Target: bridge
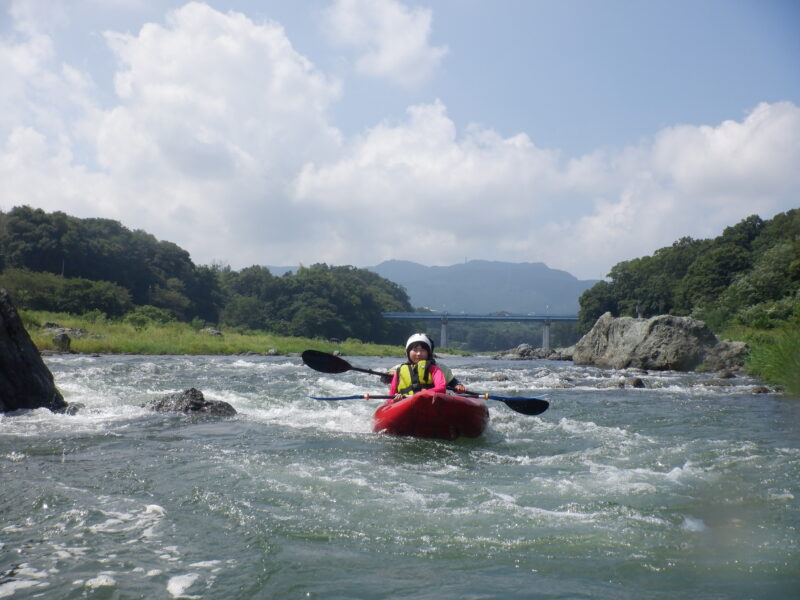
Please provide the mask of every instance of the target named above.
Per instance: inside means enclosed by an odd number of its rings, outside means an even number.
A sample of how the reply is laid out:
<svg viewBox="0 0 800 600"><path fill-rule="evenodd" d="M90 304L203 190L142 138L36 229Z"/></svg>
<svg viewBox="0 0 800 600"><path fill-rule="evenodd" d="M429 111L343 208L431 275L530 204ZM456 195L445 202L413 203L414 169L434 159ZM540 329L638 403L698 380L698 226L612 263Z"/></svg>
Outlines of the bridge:
<svg viewBox="0 0 800 600"><path fill-rule="evenodd" d="M467 321L486 321L503 322L536 321L544 323L542 342L542 348L550 349L550 324L555 321L578 321L577 315L537 315L533 314L523 315L517 314L497 313L484 315L459 313L459 314L425 312L421 313L405 312L383 312L382 317L388 320L410 320L441 321L440 347L444 348L448 346L447 325L448 321L462 320Z"/></svg>

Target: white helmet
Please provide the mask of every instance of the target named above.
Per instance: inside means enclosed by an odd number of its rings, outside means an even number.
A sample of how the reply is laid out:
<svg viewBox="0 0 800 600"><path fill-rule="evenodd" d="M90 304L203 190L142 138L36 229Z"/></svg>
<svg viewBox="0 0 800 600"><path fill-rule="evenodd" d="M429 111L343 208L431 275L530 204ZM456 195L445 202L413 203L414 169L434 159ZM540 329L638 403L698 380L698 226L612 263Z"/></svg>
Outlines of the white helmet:
<svg viewBox="0 0 800 600"><path fill-rule="evenodd" d="M406 352L407 354L409 350L414 344L419 343L425 344L428 348L429 353L432 354L433 352L434 345L432 341L426 334L422 333L416 333L409 337L405 346Z"/></svg>

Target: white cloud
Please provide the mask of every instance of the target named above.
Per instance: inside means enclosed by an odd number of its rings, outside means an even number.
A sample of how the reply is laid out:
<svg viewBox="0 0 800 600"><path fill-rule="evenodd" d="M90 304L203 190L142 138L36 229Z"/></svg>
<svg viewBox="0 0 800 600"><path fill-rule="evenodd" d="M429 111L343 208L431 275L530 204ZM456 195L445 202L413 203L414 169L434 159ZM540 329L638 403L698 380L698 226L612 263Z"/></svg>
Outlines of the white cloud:
<svg viewBox="0 0 800 600"><path fill-rule="evenodd" d="M349 264L368 266L393 257L429 264L454 264L465 257L515 261L542 261L585 278L603 276L615 262L649 253L684 236L707 237L753 213L766 216L798 206L800 179L800 108L791 103L761 104L740 119L702 126L679 125L656 132L652 139L616 152L606 150L571 159L554 149L541 148L525 133L504 137L490 127L460 126L450 118L444 101L411 106L402 120L382 122L347 140L330 121L328 107L339 98L340 85L296 52L279 24L253 21L238 12L221 13L202 3L190 3L132 34L105 34L118 63L115 104L100 107L94 81L76 66L62 64L50 36L22 27L0 41L0 204L3 211L22 203L75 215L115 218L130 228L141 228L186 248L198 264L221 258L238 269L251 264Z"/></svg>
<svg viewBox="0 0 800 600"><path fill-rule="evenodd" d="M359 72L369 76L385 78L404 86L412 86L428 79L448 51L447 46L431 46L429 40L431 32L432 14L431 9L411 8L396 0L338 0L326 11L326 24L333 40L341 45L353 47L360 52L356 65Z"/></svg>
<svg viewBox="0 0 800 600"><path fill-rule="evenodd" d="M601 160L601 166L585 181L591 188L593 179L598 181L597 189L608 189L608 178L614 179L612 194L598 199L594 211L568 226L577 238L593 249L593 260L609 267L621 260L648 254L686 235L699 238L716 236L725 228L752 214L757 214L767 218L776 213L800 206L800 108L788 101L774 104L761 103L741 121L726 121L717 126L676 126L659 131L650 145L624 151L625 160L619 161L606 157Z"/></svg>
<svg viewBox="0 0 800 600"><path fill-rule="evenodd" d="M54 0L10 0L8 11L13 21L14 27L18 31L30 34L37 34L49 31L68 22L67 14L62 2Z"/></svg>
<svg viewBox="0 0 800 600"><path fill-rule="evenodd" d="M140 160L151 163L154 150L163 169L198 177L230 176L232 169L239 174L268 169L277 174L299 161L330 151L338 145L338 132L327 124L326 108L338 96L338 84L317 71L306 59L294 51L282 28L274 23L256 24L240 13L221 14L203 3L190 3L168 15L167 27L147 23L137 35L109 33L105 34L122 65L114 80L122 104L108 115L107 128L101 129L100 157L113 169L135 168L132 162ZM142 151L132 157L128 142L130 134L142 139ZM113 133L122 127L120 136Z"/></svg>
<svg viewBox="0 0 800 600"><path fill-rule="evenodd" d="M750 214L769 215L796 206L800 183L800 108L790 103L761 104L741 122L726 121L718 126L668 128L658 133L652 142L613 153L605 151L564 162L557 152L537 148L524 133L505 139L488 129L470 127L461 138L441 102L411 108L404 124L377 126L350 145L344 157L331 164L306 166L297 181L297 201L347 216L328 236L328 249L342 247L341 261L367 256L359 264L371 264L387 258L403 258L427 264L451 264L467 257L542 261L584 277L600 277L616 262L649 253L684 236L709 237ZM348 222L361 224L363 232L370 224L386 221L385 235L353 236L350 247L333 244Z"/></svg>

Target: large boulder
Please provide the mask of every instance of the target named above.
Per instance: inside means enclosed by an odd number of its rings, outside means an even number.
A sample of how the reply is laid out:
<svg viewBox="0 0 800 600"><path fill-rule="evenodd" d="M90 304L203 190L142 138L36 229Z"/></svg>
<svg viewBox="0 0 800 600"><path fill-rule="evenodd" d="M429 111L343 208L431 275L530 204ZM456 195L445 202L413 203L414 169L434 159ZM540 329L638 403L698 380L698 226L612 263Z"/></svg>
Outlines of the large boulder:
<svg viewBox="0 0 800 600"><path fill-rule="evenodd" d="M68 405L55 385L52 374L44 363L39 352L24 327L7 291L0 288L0 412L22 409L48 408L53 411L63 411Z"/></svg>
<svg viewBox="0 0 800 600"><path fill-rule="evenodd" d="M220 416L232 416L238 413L229 403L222 401L206 400L202 392L194 388L150 400L142 406L158 412L180 412L190 414L204 414Z"/></svg>
<svg viewBox="0 0 800 600"><path fill-rule="evenodd" d="M736 369L741 366L747 351L746 345L736 342L720 342L703 321L692 318L663 315L641 320L630 317L613 318L610 313L604 313L591 329L574 347L572 358L575 364L615 368L619 369L632 367L650 370L666 370L689 371L702 366L709 369L718 370L723 368Z"/></svg>

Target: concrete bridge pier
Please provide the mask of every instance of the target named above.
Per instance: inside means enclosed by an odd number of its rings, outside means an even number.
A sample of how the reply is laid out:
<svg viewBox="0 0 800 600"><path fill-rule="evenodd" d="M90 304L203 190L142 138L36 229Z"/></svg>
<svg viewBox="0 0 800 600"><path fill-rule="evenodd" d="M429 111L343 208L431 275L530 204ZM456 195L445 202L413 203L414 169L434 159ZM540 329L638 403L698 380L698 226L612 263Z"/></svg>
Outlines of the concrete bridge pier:
<svg viewBox="0 0 800 600"><path fill-rule="evenodd" d="M544 322L542 336L542 348L546 350L550 350L550 330L551 320L545 320Z"/></svg>
<svg viewBox="0 0 800 600"><path fill-rule="evenodd" d="M448 321L447 317L442 317L441 323L440 342L440 347L445 349L448 345L447 326Z"/></svg>

